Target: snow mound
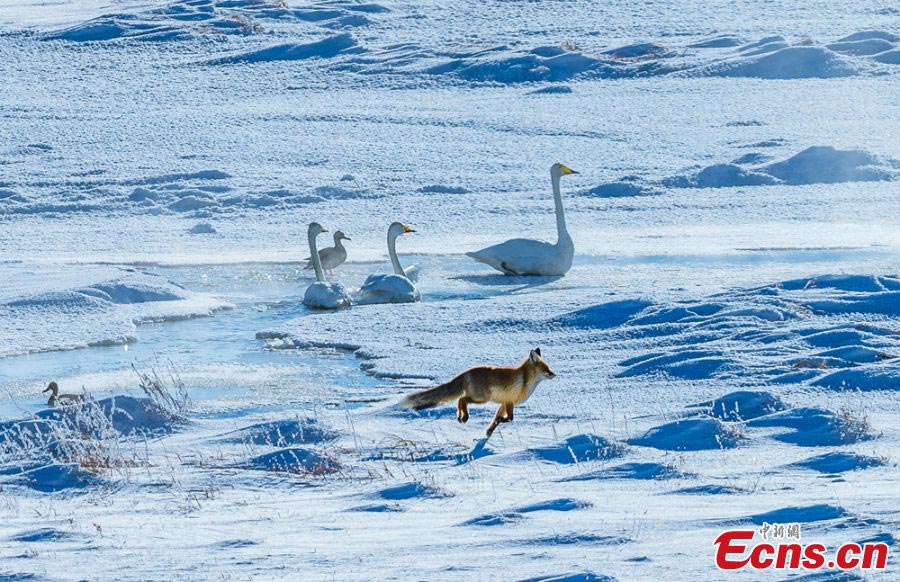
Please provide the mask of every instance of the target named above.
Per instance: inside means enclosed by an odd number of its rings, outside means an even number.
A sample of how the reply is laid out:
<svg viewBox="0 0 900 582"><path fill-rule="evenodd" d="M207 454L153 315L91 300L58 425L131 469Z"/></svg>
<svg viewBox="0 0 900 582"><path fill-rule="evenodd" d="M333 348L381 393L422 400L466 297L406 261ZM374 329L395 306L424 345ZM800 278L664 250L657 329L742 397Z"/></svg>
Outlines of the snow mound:
<svg viewBox="0 0 900 582"><path fill-rule="evenodd" d="M46 290L23 296L0 298L0 357L16 354L77 348L96 345L113 345L136 341L136 324L208 315L230 305L211 296L190 292L160 277L134 271L119 272L117 276L105 281L66 290ZM29 334L22 335L21 329L29 329Z"/></svg>
<svg viewBox="0 0 900 582"><path fill-rule="evenodd" d="M841 41L826 45L829 50L843 54L857 56L863 56L874 55L896 48L896 43L883 39L875 38Z"/></svg>
<svg viewBox="0 0 900 582"><path fill-rule="evenodd" d="M786 160L765 166L762 170L787 184L796 185L827 183L892 180L896 177L897 162L891 159L885 164L876 157L862 150L838 150L829 146L815 146L806 149Z"/></svg>
<svg viewBox="0 0 900 582"><path fill-rule="evenodd" d="M826 47L806 46L788 46L779 40L760 46L754 50L744 50L744 56L702 68L695 73L700 76L739 77L750 77L766 79L792 79L845 77L857 75L863 68Z"/></svg>
<svg viewBox="0 0 900 582"><path fill-rule="evenodd" d="M675 178L662 183L675 187L712 188L767 185L778 184L780 180L768 174L745 168L733 163L723 163L709 166L690 176Z"/></svg>
<svg viewBox="0 0 900 582"><path fill-rule="evenodd" d="M895 366L887 366L856 368L840 370L828 374L811 383L814 385L832 390L845 390L862 391L885 390L896 391L900 390L900 367Z"/></svg>
<svg viewBox="0 0 900 582"><path fill-rule="evenodd" d="M217 230L209 223L198 223L189 229L189 234L217 234Z"/></svg>
<svg viewBox="0 0 900 582"><path fill-rule="evenodd" d="M602 437L588 434L580 434L568 438L562 442L545 447L527 449L529 454L540 460L561 464L569 464L585 462L595 460L602 460L614 458L622 455L624 449L622 445L611 442Z"/></svg>
<svg viewBox="0 0 900 582"><path fill-rule="evenodd" d="M651 304L649 301L636 299L611 302L589 307L559 316L550 321L566 327L601 329L616 327L623 324L636 314L642 311Z"/></svg>
<svg viewBox="0 0 900 582"><path fill-rule="evenodd" d="M809 523L836 519L849 515L843 507L824 504L817 505L785 507L768 512L749 516L745 519L756 525L762 525L766 523Z"/></svg>
<svg viewBox="0 0 900 582"><path fill-rule="evenodd" d="M636 358L621 363L621 365L632 364L616 376L621 377L628 377L646 374L663 373L673 378L690 379L698 379L710 377L732 364L733 360L723 357L720 352L708 350L692 350L688 349L667 354L653 355L640 361Z"/></svg>
<svg viewBox="0 0 900 582"><path fill-rule="evenodd" d="M525 518L525 514L543 511L554 511L565 512L587 508L593 506L589 503L569 498L561 498L533 504L512 509L504 512L487 514L470 519L460 524L462 526L492 526L503 525L523 520Z"/></svg>
<svg viewBox="0 0 900 582"><path fill-rule="evenodd" d="M9 537L13 541L28 543L47 541L62 541L76 539L79 537L71 533L52 528L46 527L28 531Z"/></svg>
<svg viewBox="0 0 900 582"><path fill-rule="evenodd" d="M784 160L764 165L754 165L768 161L769 157L757 152L748 153L729 163L715 163L699 170L651 181L647 181L631 176L623 178L619 181L600 185L586 193L590 195L607 197L622 196L634 196L659 193L663 188L716 188L779 185L807 185L814 184L895 180L900 174L900 162L892 159L881 159L863 150L839 150L829 146L812 146ZM757 148L763 144L753 144Z"/></svg>
<svg viewBox="0 0 900 582"><path fill-rule="evenodd" d="M424 193L451 194L465 194L470 191L465 188L436 184L433 185L424 186L416 190L417 192Z"/></svg>
<svg viewBox="0 0 900 582"><path fill-rule="evenodd" d="M25 420L21 421L9 421L0 423L0 453L9 454L18 451L45 447L53 439L54 425L45 420Z"/></svg>
<svg viewBox="0 0 900 582"><path fill-rule="evenodd" d="M883 466L886 464L884 460L878 458L858 455L852 453L835 452L813 457L793 464L793 466L807 468L825 474L837 474L851 471L862 470L873 467Z"/></svg>
<svg viewBox="0 0 900 582"><path fill-rule="evenodd" d="M711 484L709 485L705 485L682 488L671 492L674 494L695 495L727 495L746 494L750 491L737 487Z"/></svg>
<svg viewBox="0 0 900 582"><path fill-rule="evenodd" d="M635 177L626 177L617 181L608 183L601 184L584 192L587 196L602 198L616 198L642 196L648 196L661 194L662 190Z"/></svg>
<svg viewBox="0 0 900 582"><path fill-rule="evenodd" d="M261 423L249 426L230 433L222 439L227 442L237 442L262 446L285 447L295 445L301 445L319 444L332 440L337 437L336 433L320 425L315 419L305 418L301 419L290 419Z"/></svg>
<svg viewBox="0 0 900 582"><path fill-rule="evenodd" d="M789 280L778 283L778 287L789 290L826 289L865 293L876 293L888 290L900 289L900 279L892 276L860 275L843 274L837 275L827 275Z"/></svg>
<svg viewBox="0 0 900 582"><path fill-rule="evenodd" d="M313 189L313 195L320 200L346 200L361 199L377 197L378 196L365 190L345 188L334 186L321 186Z"/></svg>
<svg viewBox="0 0 900 582"><path fill-rule="evenodd" d="M533 95L552 95L569 94L573 93L573 89L567 85L552 85L528 92L528 94Z"/></svg>
<svg viewBox="0 0 900 582"><path fill-rule="evenodd" d="M608 50L598 55L588 55L577 47L541 46L523 50L514 50L505 45L471 52L435 54L435 57L444 59L442 63L425 68L424 72L433 75L450 75L470 82L508 84L565 81L576 78L632 78L664 74L673 70L673 66L664 62L675 54L657 45L641 43Z"/></svg>
<svg viewBox="0 0 900 582"><path fill-rule="evenodd" d="M873 60L883 64L897 65L900 64L900 49L893 49L895 50L886 51L879 54L872 56Z"/></svg>
<svg viewBox="0 0 900 582"><path fill-rule="evenodd" d="M727 48L740 46L745 43L738 37L731 35L723 35L696 42L688 45L689 48Z"/></svg>
<svg viewBox="0 0 900 582"><path fill-rule="evenodd" d="M792 429L788 432L775 434L773 438L780 441L804 447L829 446L838 446L873 439L866 421L847 414L839 415L827 410L816 408L796 408L751 420L745 424L749 427L774 427Z"/></svg>
<svg viewBox="0 0 900 582"><path fill-rule="evenodd" d="M40 419L55 423L61 423L69 429L92 438L104 438L106 427L97 425L96 420L98 415L107 420L113 430L125 435L143 434L148 435L172 432L178 420L147 398L138 398L126 395L121 395L75 405L41 411L36 416Z"/></svg>
<svg viewBox="0 0 900 582"><path fill-rule="evenodd" d="M461 452L454 452L446 450L438 450L415 458L416 463L433 463L445 461L453 461L458 465L462 465L495 454L492 449L487 448L487 439L480 439L471 450L464 450ZM445 409L451 413L453 409Z"/></svg>
<svg viewBox="0 0 900 582"><path fill-rule="evenodd" d="M686 419L673 422L652 428L640 437L631 439L627 442L633 445L646 446L664 450L687 451L725 449L737 447L741 438L731 429L717 419Z"/></svg>
<svg viewBox="0 0 900 582"><path fill-rule="evenodd" d="M724 421L741 421L760 417L784 410L787 408L780 398L768 392L737 391L713 400L696 404L689 408L703 408L709 415Z"/></svg>
<svg viewBox="0 0 900 582"><path fill-rule="evenodd" d="M43 37L47 40L58 40L74 42L95 42L122 39L145 41L160 41L183 40L190 38L190 33L167 24L144 19L132 14L112 14L102 16L75 26L47 34Z"/></svg>
<svg viewBox="0 0 900 582"><path fill-rule="evenodd" d="M567 533L552 535L535 537L519 541L518 543L526 542L530 545L541 547L565 545L574 545L579 544L601 546L616 546L628 543L633 541L627 538L618 536L609 536L592 533Z"/></svg>
<svg viewBox="0 0 900 582"><path fill-rule="evenodd" d="M104 483L101 473L111 468L131 465L135 459L126 452L123 458L121 451L128 448L123 438L155 436L170 432L182 421L181 417L165 411L149 399L126 396L119 396L96 401L89 399L82 404L41 411L32 419L0 423L0 476L7 476L4 482L46 492L91 488Z"/></svg>
<svg viewBox="0 0 900 582"><path fill-rule="evenodd" d="M870 40L882 40L894 43L900 42L900 36L889 32L876 30L875 30L857 32L842 38L837 42L850 42Z"/></svg>
<svg viewBox="0 0 900 582"><path fill-rule="evenodd" d="M404 501L414 499L421 499L444 498L450 496L436 487L416 482L411 482L380 490L376 495L380 498L391 501Z"/></svg>
<svg viewBox="0 0 900 582"><path fill-rule="evenodd" d="M95 488L102 483L102 480L92 473L74 463L68 464L60 464L56 463L24 472L8 480L7 483L24 486L37 491L49 493L62 491L83 490L90 488Z"/></svg>
<svg viewBox="0 0 900 582"><path fill-rule="evenodd" d="M268 48L239 54L214 60L209 64L224 64L255 63L277 61L289 61L304 60L314 58L331 58L343 53L358 53L363 51L354 37L348 33L343 33L308 43L288 43L272 46Z"/></svg>
<svg viewBox="0 0 900 582"><path fill-rule="evenodd" d="M617 479L656 480L661 480L686 477L690 475L682 473L672 466L655 463L630 462L563 479L562 481L583 481Z"/></svg>
<svg viewBox="0 0 900 582"><path fill-rule="evenodd" d="M353 512L387 513L396 513L403 512L404 508L395 503L396 504L367 504L350 508L346 511Z"/></svg>
<svg viewBox="0 0 900 582"><path fill-rule="evenodd" d="M310 449L299 447L292 447L283 449L251 458L244 466L248 468L279 473L287 473L308 476L320 476L330 474L341 470L338 462L317 452Z"/></svg>
<svg viewBox="0 0 900 582"><path fill-rule="evenodd" d="M230 0L177 0L158 7L153 6L131 13L107 14L74 26L43 35L43 39L76 42L96 42L105 41L142 42L186 41L197 37L222 39L230 36L241 37L260 35L282 29L287 22L312 23L326 30L345 30L368 25L374 21L368 16L390 11L386 7L376 4L349 5L343 2L325 2L294 9L273 2Z"/></svg>

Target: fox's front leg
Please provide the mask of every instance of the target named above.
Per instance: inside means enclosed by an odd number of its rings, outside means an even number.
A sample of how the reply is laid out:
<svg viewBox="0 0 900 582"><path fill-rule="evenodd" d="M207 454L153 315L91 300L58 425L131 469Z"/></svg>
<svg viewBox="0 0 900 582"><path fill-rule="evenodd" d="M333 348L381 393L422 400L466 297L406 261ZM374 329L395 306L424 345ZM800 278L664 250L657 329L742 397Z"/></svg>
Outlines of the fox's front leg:
<svg viewBox="0 0 900 582"><path fill-rule="evenodd" d="M500 423L510 422L512 419L512 404L501 404L492 422L489 426L486 433L487 437L490 437L496 428Z"/></svg>
<svg viewBox="0 0 900 582"><path fill-rule="evenodd" d="M467 397L463 397L458 400L458 422L462 423L466 423L469 418L467 407L469 400Z"/></svg>

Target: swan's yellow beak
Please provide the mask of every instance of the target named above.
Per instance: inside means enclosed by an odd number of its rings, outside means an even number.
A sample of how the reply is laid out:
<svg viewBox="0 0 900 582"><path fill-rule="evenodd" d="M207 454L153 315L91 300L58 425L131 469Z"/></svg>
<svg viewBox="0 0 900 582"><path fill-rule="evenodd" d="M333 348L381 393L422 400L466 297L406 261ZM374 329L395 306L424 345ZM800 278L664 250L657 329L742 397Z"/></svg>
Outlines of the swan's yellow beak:
<svg viewBox="0 0 900 582"><path fill-rule="evenodd" d="M564 165L560 164L560 168L563 174L564 175L573 174L577 174L580 172L575 171Z"/></svg>
<svg viewBox="0 0 900 582"><path fill-rule="evenodd" d="M321 226L320 227L320 232L323 233L327 232L329 231L325 228Z"/></svg>
<svg viewBox="0 0 900 582"><path fill-rule="evenodd" d="M408 227L407 225L403 224L404 233L407 233L416 232L415 230Z"/></svg>

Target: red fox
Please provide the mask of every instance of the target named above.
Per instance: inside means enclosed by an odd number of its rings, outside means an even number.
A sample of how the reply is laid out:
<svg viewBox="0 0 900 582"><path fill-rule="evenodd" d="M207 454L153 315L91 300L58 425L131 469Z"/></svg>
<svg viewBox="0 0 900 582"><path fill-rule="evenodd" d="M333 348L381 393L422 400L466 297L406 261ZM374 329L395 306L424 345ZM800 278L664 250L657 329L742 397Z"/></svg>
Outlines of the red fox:
<svg viewBox="0 0 900 582"><path fill-rule="evenodd" d="M400 404L405 407L420 410L457 399L457 417L459 422L464 423L469 419L468 403L480 404L492 401L501 404L486 433L489 438L499 424L513 421L513 406L528 399L539 382L556 376L542 356L539 348L531 351L529 355L519 366L509 367L480 366L471 368L460 374L450 381L430 389L408 395Z"/></svg>

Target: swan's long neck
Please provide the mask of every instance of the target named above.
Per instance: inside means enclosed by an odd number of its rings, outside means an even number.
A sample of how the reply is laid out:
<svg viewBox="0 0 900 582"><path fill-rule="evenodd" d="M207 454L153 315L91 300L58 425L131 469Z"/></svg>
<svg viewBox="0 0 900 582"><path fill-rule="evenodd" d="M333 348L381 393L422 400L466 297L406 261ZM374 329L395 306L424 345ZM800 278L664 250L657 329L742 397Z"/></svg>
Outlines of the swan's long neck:
<svg viewBox="0 0 900 582"><path fill-rule="evenodd" d="M560 176L553 173L551 180L554 197L558 235L558 243L566 239L570 238L566 228L563 204L562 203L560 188Z"/></svg>
<svg viewBox="0 0 900 582"><path fill-rule="evenodd" d="M405 276L405 273L401 265L397 255L395 245L398 234L390 233L389 232L387 241L388 245L388 252L395 274Z"/></svg>
<svg viewBox="0 0 900 582"><path fill-rule="evenodd" d="M324 272L321 263L320 256L319 258L316 242L316 235L313 231L308 233L308 238L310 250L310 255L318 282L325 282Z"/></svg>

